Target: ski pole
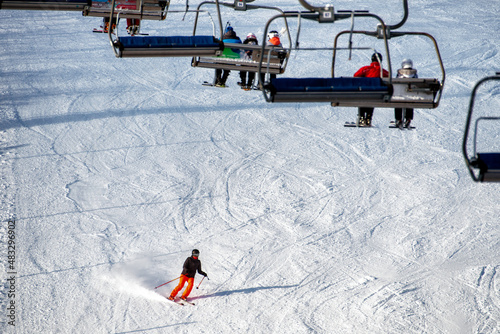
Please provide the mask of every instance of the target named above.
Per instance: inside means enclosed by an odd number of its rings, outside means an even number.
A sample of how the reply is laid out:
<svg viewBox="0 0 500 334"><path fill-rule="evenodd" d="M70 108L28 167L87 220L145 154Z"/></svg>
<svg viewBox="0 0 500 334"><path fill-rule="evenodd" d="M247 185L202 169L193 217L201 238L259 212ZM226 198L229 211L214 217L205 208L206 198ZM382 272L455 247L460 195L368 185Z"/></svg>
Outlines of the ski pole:
<svg viewBox="0 0 500 334"><path fill-rule="evenodd" d="M180 278L180 275L179 277L169 281L160 285L154 288L156 289L160 287L176 280Z"/></svg>
<svg viewBox="0 0 500 334"><path fill-rule="evenodd" d="M203 281L205 277L207 277L208 281L210 279L206 276L205 276L204 276L196 288L197 290Z"/></svg>

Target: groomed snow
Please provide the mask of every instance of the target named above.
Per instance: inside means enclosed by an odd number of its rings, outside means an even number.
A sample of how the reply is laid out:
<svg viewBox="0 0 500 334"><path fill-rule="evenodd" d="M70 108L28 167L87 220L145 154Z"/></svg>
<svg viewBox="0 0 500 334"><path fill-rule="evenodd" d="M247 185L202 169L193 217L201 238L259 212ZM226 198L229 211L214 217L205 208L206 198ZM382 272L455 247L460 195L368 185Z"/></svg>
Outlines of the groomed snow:
<svg viewBox="0 0 500 334"><path fill-rule="evenodd" d="M0 333L500 333L500 184L474 184L465 166L461 146L470 94L475 82L500 70L500 10L497 1L412 0L408 21L400 30L430 32L438 42L446 70L445 91L438 109L417 109L411 132L387 128L395 113L390 109L376 109L372 129L344 128L344 121L354 121L356 108L333 108L327 104L267 104L260 92L239 90L237 72L231 72L226 90L201 86L202 82L213 78L213 70L192 68L189 58L115 59L106 35L91 33L102 21L78 13L0 10L0 158L2 287ZM154 290L156 286L179 276L183 262L194 247L200 250L203 268L209 275L191 295L196 305L180 307L165 300L175 283ZM390 40L393 73L403 58L412 58L421 77L441 77L432 47L424 38ZM285 77L330 76L331 52L299 51L292 55ZM302 21L300 47L331 47L336 33L350 28L350 19L329 24ZM274 11L234 12L225 7L221 12L242 38L252 31L261 41L265 24ZM343 1L334 2L335 9L366 9L393 25L402 19L401 1ZM172 13L163 22L143 21L142 31L154 34L191 35L193 14ZM492 116L500 110L499 84L487 84L478 93L477 114ZM15 297L9 297L7 250L8 220L15 220ZM340 55L337 76L348 76L368 62L372 51L356 51L349 62L347 52ZM482 150L500 149L498 121L481 131ZM288 10L303 10L296 0L256 1ZM375 29L375 20L357 20L355 29ZM380 41L362 38L358 46L373 46L382 51ZM15 327L9 324L7 306L15 301ZM200 28L210 35L212 26L206 19ZM291 36L296 37L297 21L290 21ZM183 9L185 2L177 1L171 8Z"/></svg>

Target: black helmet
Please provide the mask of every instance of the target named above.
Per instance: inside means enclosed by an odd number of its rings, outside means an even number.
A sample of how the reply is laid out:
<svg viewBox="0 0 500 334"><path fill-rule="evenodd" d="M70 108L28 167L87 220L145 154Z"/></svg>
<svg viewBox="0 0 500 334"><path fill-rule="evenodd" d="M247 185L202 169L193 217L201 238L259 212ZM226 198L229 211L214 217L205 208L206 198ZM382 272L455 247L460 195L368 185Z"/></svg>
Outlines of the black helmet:
<svg viewBox="0 0 500 334"><path fill-rule="evenodd" d="M198 251L200 250L194 249L192 251L192 256L200 257L199 256L200 252Z"/></svg>
<svg viewBox="0 0 500 334"><path fill-rule="evenodd" d="M381 54L379 53L374 53L371 58L371 61L374 62L378 62L380 61L381 63L382 59L383 59Z"/></svg>

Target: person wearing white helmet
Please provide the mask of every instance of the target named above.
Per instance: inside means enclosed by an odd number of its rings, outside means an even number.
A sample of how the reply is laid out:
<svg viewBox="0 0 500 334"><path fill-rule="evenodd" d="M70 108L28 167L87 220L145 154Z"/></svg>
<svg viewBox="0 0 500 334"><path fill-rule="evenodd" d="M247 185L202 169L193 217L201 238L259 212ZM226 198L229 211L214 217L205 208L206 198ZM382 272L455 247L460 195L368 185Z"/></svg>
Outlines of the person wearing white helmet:
<svg viewBox="0 0 500 334"><path fill-rule="evenodd" d="M268 36L268 42L267 40L266 45L271 46L282 47L282 43L281 43L278 31L274 30L273 30L268 33L267 38ZM280 56L281 62L283 61L285 54L283 51L278 51L278 55ZM276 78L276 74L270 74L270 78L272 79Z"/></svg>
<svg viewBox="0 0 500 334"><path fill-rule="evenodd" d="M396 127L400 128L404 127L409 128L414 114L414 110L413 108L395 108L395 123ZM418 78L417 70L413 68L413 61L410 59L404 59L401 64L401 68L397 72L397 78ZM404 109L405 113L405 118L403 123L403 109Z"/></svg>
<svg viewBox="0 0 500 334"><path fill-rule="evenodd" d="M266 45L282 46L279 36L279 33L275 30L271 31L270 31L267 36L268 38Z"/></svg>
<svg viewBox="0 0 500 334"><path fill-rule="evenodd" d="M250 90L252 88L255 76L255 72L240 71L240 80L241 80L238 84L240 85L242 89L246 90ZM249 33L246 37L246 38L243 42L243 44L254 45L258 45L258 41L256 36L252 33ZM248 60L252 60L252 56L253 50L245 50L244 59ZM248 74L248 80L247 77L247 72Z"/></svg>

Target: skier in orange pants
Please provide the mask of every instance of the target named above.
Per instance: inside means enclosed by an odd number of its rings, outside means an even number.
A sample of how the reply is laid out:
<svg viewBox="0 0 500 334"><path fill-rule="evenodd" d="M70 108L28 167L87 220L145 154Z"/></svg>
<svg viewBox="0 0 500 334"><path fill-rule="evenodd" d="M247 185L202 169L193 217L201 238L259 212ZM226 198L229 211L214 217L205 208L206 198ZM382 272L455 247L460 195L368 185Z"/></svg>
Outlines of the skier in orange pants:
<svg viewBox="0 0 500 334"><path fill-rule="evenodd" d="M182 300L186 300L192 290L194 282L196 271L200 274L206 277L207 275L201 268L201 262L202 261L198 260L199 255L199 251L195 248L192 252L192 256L187 258L184 263L182 273L180 277L179 283L173 290L170 295L168 299L173 300L178 293L183 287L187 280L188 284L187 287L184 291L181 297Z"/></svg>

